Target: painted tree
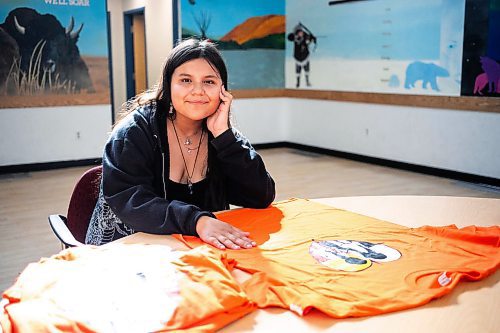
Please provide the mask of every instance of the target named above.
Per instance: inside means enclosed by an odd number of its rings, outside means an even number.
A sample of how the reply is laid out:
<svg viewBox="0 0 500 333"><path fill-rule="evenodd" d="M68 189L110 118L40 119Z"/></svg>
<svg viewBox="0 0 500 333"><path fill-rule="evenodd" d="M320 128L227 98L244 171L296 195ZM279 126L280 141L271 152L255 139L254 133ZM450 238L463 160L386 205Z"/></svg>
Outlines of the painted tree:
<svg viewBox="0 0 500 333"><path fill-rule="evenodd" d="M210 14L206 11L201 11L198 15L194 15L193 17L200 32L201 37L202 39L206 39L207 38L207 34L206 33L211 22L211 18Z"/></svg>

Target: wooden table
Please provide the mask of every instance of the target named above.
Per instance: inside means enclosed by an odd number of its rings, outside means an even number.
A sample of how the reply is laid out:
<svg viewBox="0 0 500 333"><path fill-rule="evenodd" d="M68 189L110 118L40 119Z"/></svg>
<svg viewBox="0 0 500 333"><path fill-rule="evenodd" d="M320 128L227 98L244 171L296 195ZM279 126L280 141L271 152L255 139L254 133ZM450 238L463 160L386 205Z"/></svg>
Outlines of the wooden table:
<svg viewBox="0 0 500 333"><path fill-rule="evenodd" d="M256 311L224 328L221 332L316 332L412 332L451 332L455 333L470 332L500 332L500 272L498 272L479 282L462 282L449 294L418 308L370 317L336 320L326 316L319 312L313 311L304 317L299 317L286 309L270 308ZM432 225L436 226L454 224L460 227L470 225L487 226L500 224L500 199L467 198L461 197L402 196L367 196L363 197L328 198L312 200L314 201L409 227L416 227L424 225ZM122 243L164 244L179 250L187 248L172 237L138 233L116 241ZM234 275L239 280L246 279L246 274L237 270Z"/></svg>

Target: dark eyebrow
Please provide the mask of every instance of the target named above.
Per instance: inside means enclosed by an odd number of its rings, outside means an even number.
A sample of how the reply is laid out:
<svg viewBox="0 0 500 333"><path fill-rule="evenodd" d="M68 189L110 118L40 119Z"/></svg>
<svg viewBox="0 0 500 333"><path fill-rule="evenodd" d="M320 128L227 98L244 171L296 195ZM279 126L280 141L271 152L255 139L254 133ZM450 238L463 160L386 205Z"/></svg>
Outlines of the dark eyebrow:
<svg viewBox="0 0 500 333"><path fill-rule="evenodd" d="M220 79L220 77L214 74L210 74L210 75L205 76L205 78L215 78ZM185 73L180 73L177 75L187 77L191 77L192 75Z"/></svg>
<svg viewBox="0 0 500 333"><path fill-rule="evenodd" d="M216 75L207 75L206 78L215 78L220 79L220 77Z"/></svg>

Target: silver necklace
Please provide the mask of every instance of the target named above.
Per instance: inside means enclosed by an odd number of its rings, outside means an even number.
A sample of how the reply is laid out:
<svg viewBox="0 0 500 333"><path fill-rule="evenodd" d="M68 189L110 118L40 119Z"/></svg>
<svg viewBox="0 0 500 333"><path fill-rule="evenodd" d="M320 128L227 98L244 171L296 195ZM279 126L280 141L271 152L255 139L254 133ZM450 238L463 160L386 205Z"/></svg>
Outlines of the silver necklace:
<svg viewBox="0 0 500 333"><path fill-rule="evenodd" d="M196 150L201 146L199 145L195 147L190 147L185 144L187 143L183 143L186 145L186 149L188 154L191 154L192 151ZM201 141L200 142L201 144Z"/></svg>
<svg viewBox="0 0 500 333"><path fill-rule="evenodd" d="M184 141L184 145L187 146L191 145L192 143L191 136L187 136L185 140ZM199 133L197 132L192 135L193 136L195 136Z"/></svg>
<svg viewBox="0 0 500 333"><path fill-rule="evenodd" d="M193 142L192 143L191 137L188 136L183 142L188 154L191 154L191 152L198 149L199 147L199 145L195 147L190 147L190 146ZM199 133L198 132L194 134L192 135L195 136Z"/></svg>
<svg viewBox="0 0 500 333"><path fill-rule="evenodd" d="M191 150L197 149L198 149L195 157L192 173L190 175L188 168L182 149L179 137L173 120L172 119L172 123L173 127L179 147L184 164L187 176L187 183L190 195L194 194L193 193L193 188L192 177L193 177L199 153L200 150L198 148L201 146L201 143L203 139L204 133L204 129L202 129L202 132L200 136L200 140L198 146ZM188 149L188 153L190 153L189 148Z"/></svg>

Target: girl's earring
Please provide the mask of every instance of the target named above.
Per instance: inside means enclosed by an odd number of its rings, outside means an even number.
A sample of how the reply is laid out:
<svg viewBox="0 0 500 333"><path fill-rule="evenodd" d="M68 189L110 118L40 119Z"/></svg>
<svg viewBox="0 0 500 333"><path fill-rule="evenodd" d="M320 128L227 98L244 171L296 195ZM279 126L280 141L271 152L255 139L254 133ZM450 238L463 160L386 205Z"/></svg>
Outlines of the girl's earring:
<svg viewBox="0 0 500 333"><path fill-rule="evenodd" d="M174 114L174 111L172 103L170 103L169 114L171 116L175 115Z"/></svg>

